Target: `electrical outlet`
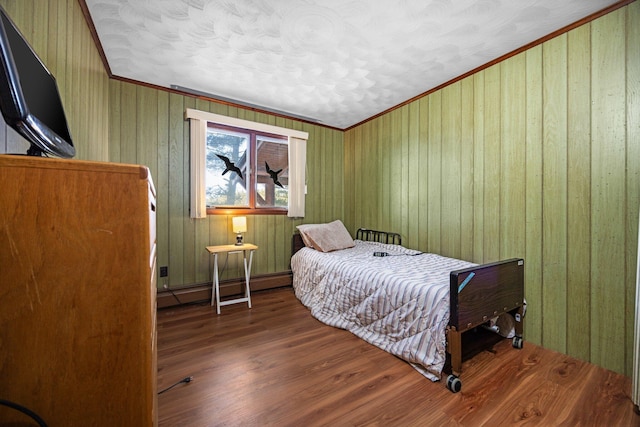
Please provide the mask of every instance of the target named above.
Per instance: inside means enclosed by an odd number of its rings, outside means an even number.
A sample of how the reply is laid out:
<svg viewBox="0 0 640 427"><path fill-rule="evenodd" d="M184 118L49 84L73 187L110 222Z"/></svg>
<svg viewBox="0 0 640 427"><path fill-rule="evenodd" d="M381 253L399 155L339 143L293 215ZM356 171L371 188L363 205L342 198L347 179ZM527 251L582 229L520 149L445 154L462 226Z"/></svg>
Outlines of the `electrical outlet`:
<svg viewBox="0 0 640 427"><path fill-rule="evenodd" d="M163 284L163 289L165 289L165 290L169 288L169 285L166 283Z"/></svg>
<svg viewBox="0 0 640 427"><path fill-rule="evenodd" d="M160 269L160 277L167 277L168 275L168 266L161 266Z"/></svg>

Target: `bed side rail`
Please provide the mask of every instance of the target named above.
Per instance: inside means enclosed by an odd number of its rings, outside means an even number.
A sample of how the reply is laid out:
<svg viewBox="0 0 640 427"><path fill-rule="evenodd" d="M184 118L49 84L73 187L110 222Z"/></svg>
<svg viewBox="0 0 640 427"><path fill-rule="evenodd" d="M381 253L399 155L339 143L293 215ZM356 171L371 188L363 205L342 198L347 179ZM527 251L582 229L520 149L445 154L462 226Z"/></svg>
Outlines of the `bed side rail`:
<svg viewBox="0 0 640 427"><path fill-rule="evenodd" d="M522 306L524 301L524 260L519 257L450 272L450 290L451 306L450 325L462 332L482 324L494 317Z"/></svg>
<svg viewBox="0 0 640 427"><path fill-rule="evenodd" d="M402 245L401 235L397 233L384 231L374 230L363 228L359 228L356 233L356 239L364 241L372 241L381 243Z"/></svg>

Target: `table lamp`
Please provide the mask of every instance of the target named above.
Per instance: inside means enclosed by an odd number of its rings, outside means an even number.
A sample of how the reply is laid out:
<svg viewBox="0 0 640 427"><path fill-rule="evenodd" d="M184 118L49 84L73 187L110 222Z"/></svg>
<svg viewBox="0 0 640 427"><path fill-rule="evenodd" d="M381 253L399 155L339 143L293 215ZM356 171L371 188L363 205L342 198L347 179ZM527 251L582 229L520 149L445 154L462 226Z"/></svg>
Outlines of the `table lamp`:
<svg viewBox="0 0 640 427"><path fill-rule="evenodd" d="M233 232L237 234L236 241L235 245L243 245L243 238L242 233L247 232L246 217L232 217L232 224Z"/></svg>

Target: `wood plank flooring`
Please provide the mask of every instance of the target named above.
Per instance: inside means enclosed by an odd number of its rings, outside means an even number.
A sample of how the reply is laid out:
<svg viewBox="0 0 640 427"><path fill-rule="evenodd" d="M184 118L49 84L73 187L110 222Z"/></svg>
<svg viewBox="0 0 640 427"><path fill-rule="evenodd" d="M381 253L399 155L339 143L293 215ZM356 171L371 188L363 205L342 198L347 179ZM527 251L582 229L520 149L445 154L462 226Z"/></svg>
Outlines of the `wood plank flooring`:
<svg viewBox="0 0 640 427"><path fill-rule="evenodd" d="M522 350L513 349L509 340L502 340L491 349L478 354L463 363L462 392L454 394L447 390L442 381L434 383L426 379L405 362L359 339L348 332L327 326L314 319L295 297L290 287L252 294L253 309L244 304L223 307L220 316L207 304L168 308L158 310L158 389L163 390L185 377L193 376L193 382L178 385L159 395L159 425L163 427L192 426L482 426L524 425L547 426L640 426L640 415L636 414L630 398L631 382L629 378L526 342Z"/></svg>

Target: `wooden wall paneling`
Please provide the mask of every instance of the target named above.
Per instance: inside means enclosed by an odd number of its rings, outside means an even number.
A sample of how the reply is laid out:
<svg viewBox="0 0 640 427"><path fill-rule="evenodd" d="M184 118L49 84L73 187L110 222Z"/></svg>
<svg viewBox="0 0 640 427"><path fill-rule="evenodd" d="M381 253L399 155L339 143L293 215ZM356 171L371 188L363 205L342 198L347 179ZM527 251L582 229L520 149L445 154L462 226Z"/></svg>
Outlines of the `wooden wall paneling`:
<svg viewBox="0 0 640 427"><path fill-rule="evenodd" d="M485 71L480 71L472 76L473 80L473 157L473 254L472 262L482 263L484 258L484 176L485 166L484 157L485 135Z"/></svg>
<svg viewBox="0 0 640 427"><path fill-rule="evenodd" d="M354 223L351 231L354 236L357 229L362 227L369 228L373 228L376 219L377 213L373 212L378 210L378 200L383 197L378 194L383 191L380 187L374 190L373 187L379 186L379 177L380 171L377 169L380 161L378 149L378 141L379 135L371 130L377 128L376 123L365 124L356 131L357 137L353 146L354 147L353 154L355 156L351 164L347 163L343 164L345 168L354 168L353 195L353 200L357 202L358 209L354 213Z"/></svg>
<svg viewBox="0 0 640 427"><path fill-rule="evenodd" d="M395 166L393 159L396 150L393 140L396 138L394 124L395 119L393 114L385 114L384 116L377 119L374 123L376 131L374 135L377 146L378 164L378 168L373 171L374 175L368 177L369 181L380 188L380 190L377 200L377 206L380 213L375 228L388 230L393 230L393 201L391 196L394 190L395 183L392 178L393 170ZM360 226L371 228L375 227L362 224Z"/></svg>
<svg viewBox="0 0 640 427"><path fill-rule="evenodd" d="M282 234L280 237L280 245L278 249L279 255L279 263L276 267L275 272L282 272L290 270L291 246L291 237L296 229L295 226L301 223L299 219L290 218L286 216L281 216L281 220L283 224L283 229ZM340 218L343 218L340 213Z"/></svg>
<svg viewBox="0 0 640 427"><path fill-rule="evenodd" d="M87 34L85 39L87 44L87 56L89 64L88 70L90 77L87 81L86 92L87 99L90 100L88 110L85 114L89 115L88 122L94 126L85 126L89 131L88 137L94 149L94 153L91 158L105 161L109 161L109 141L108 137L109 127L109 116L108 111L109 101L108 97L109 89L109 83L103 63L87 26L83 31ZM93 101L96 91L104 96L103 103L98 103ZM81 18L84 22L84 16L80 9Z"/></svg>
<svg viewBox="0 0 640 427"><path fill-rule="evenodd" d="M65 62L66 66L64 100L74 100L78 95L75 86L75 67L74 63L75 57L73 48L74 44L75 34L73 30L74 14L74 3L78 3L71 0L65 0L66 6L64 12L66 16L66 32L65 37L66 41L65 48ZM74 104L68 105L65 101L65 111L72 136L76 134L76 126L75 128L76 119L74 116ZM82 156L83 147L76 146L76 150L77 156Z"/></svg>
<svg viewBox="0 0 640 427"><path fill-rule="evenodd" d="M158 97L161 92L144 86L137 86L136 102L136 117L138 117L138 126L136 126L136 137L135 141L136 151L136 163L149 167L154 183L157 181L158 171L158 156L159 144L158 133L160 128L159 124Z"/></svg>
<svg viewBox="0 0 640 427"><path fill-rule="evenodd" d="M378 170L376 171L377 181L373 181L378 188L379 194L377 204L379 207L379 212L376 225L376 229L387 230L398 232L393 230L391 220L391 201L390 194L394 191L392 185L390 178L392 163L390 162L392 147L390 142L392 138L391 115L388 114L376 119L375 123L378 130L375 140L377 145L378 165Z"/></svg>
<svg viewBox="0 0 640 427"><path fill-rule="evenodd" d="M260 254L256 253L254 256L255 266L265 273L273 272L273 268L276 259L275 246L275 240L277 235L276 226L276 217L269 215L258 215L253 218L255 219L254 224L255 228L260 230L260 243L263 249ZM242 274L231 274L227 277L242 277ZM229 222L229 227L231 227L231 222Z"/></svg>
<svg viewBox="0 0 640 427"><path fill-rule="evenodd" d="M473 237L474 229L474 213L475 209L474 198L474 84L473 77L467 77L461 81L461 158L460 163L461 169L460 180L460 201L461 205L460 222L460 258L469 261L473 261L474 247L474 241Z"/></svg>
<svg viewBox="0 0 640 427"><path fill-rule="evenodd" d="M380 229L382 225L381 221L389 221L389 195L391 184L388 178L388 172L390 168L389 145L385 145L382 141L387 141L389 137L389 128L380 126L379 120L373 120L369 126L364 126L362 132L362 139L367 142L367 149L362 152L364 163L369 166L363 166L361 194L357 195L363 199L363 211L371 211L362 213L362 221L356 224L356 228L364 227L365 228ZM389 116L385 121L389 123Z"/></svg>
<svg viewBox="0 0 640 427"><path fill-rule="evenodd" d="M137 89L135 85L127 83L120 85L120 111L121 115L120 142L120 157L115 161L123 163L137 164L137 127L138 123L137 110Z"/></svg>
<svg viewBox="0 0 640 427"><path fill-rule="evenodd" d="M324 201L325 211L324 215L331 220L338 219L342 220L342 216L336 216L334 210L336 204L335 197L336 190L334 178L335 176L340 174L342 158L336 159L334 153L342 148L336 145L333 140L333 131L328 128L323 128L322 136L324 143L324 151L325 162L329 167L326 176L324 177L325 187Z"/></svg>
<svg viewBox="0 0 640 427"><path fill-rule="evenodd" d="M0 152L2 153L6 153L11 152L8 150L7 133L7 129L9 128L4 121L5 120L0 120Z"/></svg>
<svg viewBox="0 0 640 427"><path fill-rule="evenodd" d="M406 226L408 237L407 242L402 242L407 246L413 248L419 248L419 236L420 224L419 220L420 182L420 103L415 102L408 105L408 172L408 184L407 188L408 206L407 205L408 217Z"/></svg>
<svg viewBox="0 0 640 427"><path fill-rule="evenodd" d="M73 101L66 111L67 118L73 128L73 133L75 140L83 143L76 147L76 158L83 159L91 159L90 154L91 148L86 138L88 133L75 124L80 123L83 119L83 114L86 110L86 105L87 101L86 94L82 89L83 70L80 62L75 58L81 58L84 53L82 49L82 40L78 36L82 30L83 21L82 24L77 18L76 8L71 8L69 16L70 20L69 24L72 32L68 47L73 59L70 64L71 79L70 80L71 98Z"/></svg>
<svg viewBox="0 0 640 427"><path fill-rule="evenodd" d="M326 160L325 152L327 148L324 139L324 133L322 128L315 128L310 132L314 136L315 144L315 148L316 176L315 178L319 183L316 188L317 198L316 196L315 210L317 218L317 222L323 222L326 217L326 199L327 185L323 178L329 175L325 172L330 169L330 165L325 164Z"/></svg>
<svg viewBox="0 0 640 427"><path fill-rule="evenodd" d="M627 246L626 276L625 283L630 284L635 282L636 273L633 267L637 261L637 246L634 242L633 237L638 235L638 216L640 188L640 129L640 48L640 2L633 2L627 9L625 28L627 32L626 49L626 83L627 105L626 119L627 125L627 195L627 230L628 235ZM626 321L625 372L632 372L633 360L634 326L632 315L628 315ZM626 308L625 313L635 313L635 288L631 286L626 286Z"/></svg>
<svg viewBox="0 0 640 427"><path fill-rule="evenodd" d="M211 105L209 109L210 112L223 115L229 115L229 106L225 105L226 104L211 103Z"/></svg>
<svg viewBox="0 0 640 427"><path fill-rule="evenodd" d="M348 230L354 230L356 221L355 217L356 213L357 201L355 197L355 162L356 164L355 147L356 141L361 139L359 136L362 126L346 131L344 137L344 158L343 162L344 174L344 217L343 221Z"/></svg>
<svg viewBox="0 0 640 427"><path fill-rule="evenodd" d="M327 163L326 151L328 147L325 143L323 129L318 128L312 130L311 134L316 142L315 149L315 154L314 161L318 163L316 168L318 184L316 188L316 208L318 217L320 218L324 217L326 210L326 200L327 186L324 177L329 175L331 172L331 165Z"/></svg>
<svg viewBox="0 0 640 427"><path fill-rule="evenodd" d="M625 256L626 235L625 230L625 152L626 146L625 123L626 116L625 71L625 9L620 9L592 22L592 70L593 74L592 97L593 106L592 117L593 146L592 161L592 255L591 263L592 284L591 361L619 372L624 369L624 351L611 352L611 348L624 349L625 343Z"/></svg>
<svg viewBox="0 0 640 427"><path fill-rule="evenodd" d="M406 236L409 234L408 227L409 218L412 214L409 210L409 199L411 196L409 192L409 175L410 171L409 164L409 105L404 105L400 110L401 125L400 140L401 145L400 152L400 188L397 189L400 197L400 204L398 207L398 228L401 234Z"/></svg>
<svg viewBox="0 0 640 427"><path fill-rule="evenodd" d="M361 154L360 171L361 175L359 196L361 199L361 217L359 222L356 227L374 228L377 218L377 209L379 186L379 181L375 181L376 172L375 170L378 164L377 150L373 149L376 147L375 135L373 131L374 123L367 123L363 126L362 133L362 144L359 145Z"/></svg>
<svg viewBox="0 0 640 427"><path fill-rule="evenodd" d="M402 112L403 108L399 108L391 112L391 132L389 140L390 148L389 155L386 160L388 162L390 190L389 197L390 202L389 211L389 224L391 230L398 230L402 235L402 191L407 189L402 187L402 169L403 165L402 150L403 143L402 138L402 131L403 121Z"/></svg>
<svg viewBox="0 0 640 427"><path fill-rule="evenodd" d="M321 167L322 176L330 177L333 172L333 164L329 161L330 157L327 152L331 150L331 144L328 143L326 139L327 131L323 128L318 128L316 131L317 138L319 141L323 141L321 150L319 150L319 163ZM322 185L319 187L320 199L319 199L322 210L322 215L326 217L328 205L329 193L332 190L325 180Z"/></svg>
<svg viewBox="0 0 640 427"><path fill-rule="evenodd" d="M366 175L369 173L368 164L372 155L371 150L376 144L369 132L370 127L365 125L358 129L358 137L354 143L353 148L354 159L351 165L345 163L345 168L354 168L353 195L353 200L356 200L358 208L354 213L354 223L351 231L354 236L357 228L364 227L372 227L366 223L371 220L367 211L370 207L371 200L368 198L371 193L370 185L376 185L372 177Z"/></svg>
<svg viewBox="0 0 640 427"><path fill-rule="evenodd" d="M231 241L229 234L231 230L227 230L231 225L231 220L229 215L208 215L206 220L209 222L207 242L202 249L206 254L206 262L202 266L207 272L207 278L202 282L212 286L213 260L213 256L204 248L207 246L230 244L235 242L235 238ZM219 274L220 280L226 280L229 271L226 267L223 271L222 267L225 261L226 254L220 254L218 260L220 269ZM251 239L247 232L245 235L245 241L253 243L255 239ZM247 218L247 225L249 230L249 218ZM254 234L252 231L252 238Z"/></svg>
<svg viewBox="0 0 640 427"><path fill-rule="evenodd" d="M442 140L442 164L441 177L442 193L441 197L442 203L441 226L446 232L441 234L441 248L439 253L445 256L456 258L460 257L461 225L461 111L461 85L459 81L442 89L442 114L441 118Z"/></svg>
<svg viewBox="0 0 640 427"><path fill-rule="evenodd" d="M181 146L183 153L181 158L183 163L179 167L182 174L180 180L182 187L182 202L183 206L181 215L182 223L183 245L180 249L183 253L183 263L184 261L182 285L196 284L196 272L198 269L197 262L200 258L196 254L196 244L195 240L196 226L196 221L202 221L202 219L194 219L190 218L190 161L189 135L190 135L189 121L183 119L183 139L181 142ZM180 112L180 116L184 119L184 111L188 108L196 108L196 102L195 98L184 96L184 110ZM205 249L199 248L198 252Z"/></svg>
<svg viewBox="0 0 640 427"><path fill-rule="evenodd" d="M267 232L267 242L275 242L277 237L278 232L276 228L277 217L273 216L264 216L263 221L266 222ZM263 256L266 255L266 265L262 268L267 272L272 272L274 271L273 267L275 266L276 260L275 248L273 248L269 245L269 250L262 254Z"/></svg>
<svg viewBox="0 0 640 427"><path fill-rule="evenodd" d="M157 105L158 119L157 138L157 168L154 174L154 183L156 190L156 235L157 243L156 247L158 288L162 289L164 284L169 284L169 277L160 277L159 272L159 266L168 266L170 261L169 250L169 181L170 161L169 104L170 93L166 92L158 92ZM173 272L170 268L169 274Z"/></svg>
<svg viewBox="0 0 640 427"><path fill-rule="evenodd" d="M543 130L542 61L542 44L525 52L526 62L526 122L525 126L526 142L525 209L525 297L527 301L527 310L524 333L525 339L539 345L542 343L542 273L543 269L542 260L542 202L543 198L542 177Z"/></svg>
<svg viewBox="0 0 640 427"><path fill-rule="evenodd" d="M47 64L50 62L47 37L43 34L35 31L37 29L45 28L49 29L49 14L50 4L40 2L36 8L33 2L25 2L25 12L27 12L31 22L31 33L28 38L32 40L31 44L33 48L38 54L43 62Z"/></svg>
<svg viewBox="0 0 640 427"><path fill-rule="evenodd" d="M318 223L321 216L320 208L321 206L320 194L321 188L320 178L322 173L322 166L319 160L320 150L320 142L315 132L312 129L309 133L309 137L307 145L307 190L304 223Z"/></svg>
<svg viewBox="0 0 640 427"><path fill-rule="evenodd" d="M325 163L329 166L326 177L324 177L325 195L324 203L325 207L325 217L331 220L338 219L342 220L341 214L334 211L336 204L335 193L336 195L335 176L341 176L342 164L343 160L342 156L336 159L335 152L342 149L342 147L337 145L333 139L333 131L328 128L323 128L322 136L324 143L324 150Z"/></svg>
<svg viewBox="0 0 640 427"><path fill-rule="evenodd" d="M429 171L428 180L428 197L429 201L428 218L428 244L427 251L437 253L441 252L441 179L443 167L442 162L442 131L441 127L442 109L442 93L439 91L429 95L429 138L428 167Z"/></svg>
<svg viewBox="0 0 640 427"><path fill-rule="evenodd" d="M322 166L319 161L319 157L321 141L319 141L315 132L310 132L307 147L307 168L308 182L307 186L308 190L306 197L305 219L305 223L315 223L319 222L321 215L319 209L321 208L320 193Z"/></svg>
<svg viewBox="0 0 640 427"><path fill-rule="evenodd" d="M121 107L122 103L121 96L121 88L122 82L111 80L108 85L109 95L109 139L108 150L109 160L113 162L120 161L121 155L121 140L122 112Z"/></svg>
<svg viewBox="0 0 640 427"><path fill-rule="evenodd" d="M500 258L504 259L516 257L524 257L525 225L525 189L524 185L526 165L526 60L524 54L519 54L504 61L500 66L502 84L501 99L501 154L500 227Z"/></svg>
<svg viewBox="0 0 640 427"><path fill-rule="evenodd" d="M403 234L398 221L399 218L398 213L401 206L401 198L400 191L404 190L400 188L401 180L401 147L402 143L401 138L402 113L397 109L389 115L388 132L383 143L388 147L384 150L386 156L381 159L384 164L383 166L388 184L388 192L384 197L387 203L388 215L385 222L389 225L387 229Z"/></svg>
<svg viewBox="0 0 640 427"><path fill-rule="evenodd" d="M106 160L102 155L101 143L92 137L91 127L98 125L92 119L91 114L90 101L92 97L92 88L90 86L90 72L87 66L88 60L86 60L82 63L78 62L76 70L77 82L77 94L74 98L74 104L78 109L78 124L83 121L91 123L93 126L80 126L78 137L85 142L86 150L85 155L87 159L102 159ZM95 49L95 46L89 34L84 16L80 8L76 7L73 15L76 34L80 34L86 32L88 37L74 37L74 49L77 53L76 58L90 58L90 49Z"/></svg>
<svg viewBox="0 0 640 427"><path fill-rule="evenodd" d="M501 64L497 64L485 70L484 111L484 178L483 184L484 188L484 212L483 219L484 223L483 250L483 262L495 261L499 259L500 249L500 216L501 166L501 110L501 75L500 70Z"/></svg>
<svg viewBox="0 0 640 427"><path fill-rule="evenodd" d="M355 208L355 200L353 200L352 184L352 168L351 166L354 160L353 152L354 130L349 130L344 133L344 159L343 157L344 183L343 191L344 199L344 205L343 222L348 230L352 230L354 222L353 215Z"/></svg>
<svg viewBox="0 0 640 427"><path fill-rule="evenodd" d="M158 246L167 245L169 257L168 261L169 285L174 286L185 284L185 264L183 248L184 244L184 235L183 231L185 218L189 216L188 204L185 207L185 190L184 181L185 177L184 168L185 161L184 156L189 154L185 147L185 143L188 139L189 124L184 119L185 106L184 105L185 97L175 94L170 94L168 109L168 149L169 153L167 174L168 188L168 239L167 243L160 241L162 233L158 232ZM158 223L162 222L162 210L160 210L157 217Z"/></svg>
<svg viewBox="0 0 640 427"><path fill-rule="evenodd" d="M567 296L567 273L566 269L567 249L567 74L567 38L565 34L547 42L543 49L543 112L544 116L543 155L543 264L544 268L543 283L543 347L562 352L566 352Z"/></svg>
<svg viewBox="0 0 640 427"><path fill-rule="evenodd" d="M356 207L354 228L352 234L360 227L366 227L371 228L371 224L367 225L371 219L371 197L371 186L376 184L370 175L370 169L371 165L367 163L369 151L375 144L372 140L371 127L366 124L360 129L360 138L356 143L354 147L354 152L356 160L355 169L355 189L354 200L357 200Z"/></svg>
<svg viewBox="0 0 640 427"><path fill-rule="evenodd" d="M25 154L30 147L29 142L19 134L12 128L6 125L3 120L3 124L6 134L6 140L5 142L6 146L5 153L14 153Z"/></svg>
<svg viewBox="0 0 640 427"><path fill-rule="evenodd" d="M591 60L590 25L586 24L568 33L568 57L567 64L568 68L567 105L568 114L567 129L568 133L567 144L567 193L568 197L567 212L567 238L570 249L567 253L567 333L567 351L583 360L589 360L590 334L590 313L584 308L590 306L590 267L591 263L590 250L591 222L590 210L591 124Z"/></svg>
<svg viewBox="0 0 640 427"><path fill-rule="evenodd" d="M344 187L344 151L343 132L335 130L332 130L330 139L332 144L334 145L333 156L333 162L335 166L334 173L328 180L332 186L331 196L332 194L331 206L333 207L331 217L336 218L344 218L344 199L343 201Z"/></svg>
<svg viewBox="0 0 640 427"><path fill-rule="evenodd" d="M276 273L288 270L289 258L291 255L290 245L286 243L291 241L291 229L289 226L290 219L285 215L278 215L273 217L276 221L276 237L274 243L274 252L276 255L276 262L266 271Z"/></svg>
<svg viewBox="0 0 640 427"><path fill-rule="evenodd" d="M417 200L418 198L418 210L413 218L418 224L418 236L417 249L424 251L428 246L428 225L429 219L428 214L429 198L428 200L429 178L429 143L430 139L429 132L429 97L423 97L417 101L419 105L419 115L417 119L419 124L419 140L418 149L419 169L417 173L418 189Z"/></svg>
<svg viewBox="0 0 640 427"><path fill-rule="evenodd" d="M72 99L66 97L67 89L67 37L63 35L68 27L67 19L67 4L63 1L59 1L54 4L49 6L49 19L47 28L49 34L57 34L57 37L47 37L47 54L48 60L47 64L52 72L55 76L59 91L64 102L65 99ZM65 108L66 110L66 103L64 103Z"/></svg>

